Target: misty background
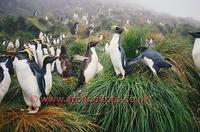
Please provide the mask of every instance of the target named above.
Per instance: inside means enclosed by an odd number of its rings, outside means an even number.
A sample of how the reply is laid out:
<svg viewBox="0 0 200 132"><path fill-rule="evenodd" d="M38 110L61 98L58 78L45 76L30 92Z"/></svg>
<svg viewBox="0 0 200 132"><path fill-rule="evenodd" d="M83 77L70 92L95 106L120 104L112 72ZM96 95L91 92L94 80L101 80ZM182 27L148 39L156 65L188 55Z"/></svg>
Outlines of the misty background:
<svg viewBox="0 0 200 132"><path fill-rule="evenodd" d="M198 0L1 0L0 3L0 14L3 15L29 15L30 12L35 9L39 9L41 12L54 11L57 9L64 10L69 9L68 6L72 6L72 8L75 6L83 6L81 7L87 6L91 6L92 9L94 7L93 6L89 4L93 3L98 4L96 5L103 4L113 6L117 6L115 5L122 6L132 7L134 8L138 7L142 9L155 11L159 13L164 13L176 16L183 17L189 17L200 21L200 8L199 10L200 1Z"/></svg>
<svg viewBox="0 0 200 132"><path fill-rule="evenodd" d="M29 16L33 16L33 14L37 9L37 17L45 19L47 17L54 21L58 21L66 23L71 23L68 21L74 20L78 21L84 17L82 16L87 16L89 24L95 23L95 27L100 29L101 25L105 25L105 29L112 25L124 25L128 24L133 25L143 25L147 24L159 28L159 30L168 29L162 33L172 32L175 29L179 30L183 30L184 34L188 31L196 31L200 29L200 19L199 10L197 6L200 5L200 1L196 0L167 0L169 1L161 0L0 0L0 16L23 16L27 17ZM74 19L74 15L78 15L78 19Z"/></svg>

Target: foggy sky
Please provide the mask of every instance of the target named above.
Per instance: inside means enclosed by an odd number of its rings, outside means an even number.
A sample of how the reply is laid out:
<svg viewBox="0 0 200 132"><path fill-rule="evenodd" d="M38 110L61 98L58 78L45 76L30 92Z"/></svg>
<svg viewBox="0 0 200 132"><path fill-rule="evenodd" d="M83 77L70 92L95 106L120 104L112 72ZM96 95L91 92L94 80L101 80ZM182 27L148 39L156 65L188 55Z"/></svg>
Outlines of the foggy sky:
<svg viewBox="0 0 200 132"><path fill-rule="evenodd" d="M191 17L195 19L200 21L200 0L134 0L134 2L142 6L146 9L153 9L153 10L158 12L170 14L176 16L187 17Z"/></svg>

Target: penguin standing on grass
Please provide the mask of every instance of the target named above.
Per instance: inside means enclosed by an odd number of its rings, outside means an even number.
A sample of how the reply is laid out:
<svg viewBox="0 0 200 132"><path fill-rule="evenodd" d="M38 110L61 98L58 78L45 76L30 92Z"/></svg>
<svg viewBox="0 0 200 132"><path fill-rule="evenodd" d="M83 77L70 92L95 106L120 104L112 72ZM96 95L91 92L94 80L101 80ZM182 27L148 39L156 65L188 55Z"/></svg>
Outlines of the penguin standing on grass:
<svg viewBox="0 0 200 132"><path fill-rule="evenodd" d="M115 34L114 34L110 43L109 49L108 53L109 52L112 64L114 68L115 72L117 76L120 75L122 76L122 79L124 79L126 71L125 70L127 63L126 56L122 46L121 47L120 40L120 36L123 31L127 29L123 28L121 28L116 26L115 29Z"/></svg>
<svg viewBox="0 0 200 132"><path fill-rule="evenodd" d="M158 75L157 74L161 68L170 68L173 66L168 62L167 62L163 56L158 52L148 48L144 47L139 47L141 48L138 48L136 52L139 52L140 54L139 56L135 58L130 61L129 60L128 67L135 63L136 62L140 60L150 68L154 75Z"/></svg>
<svg viewBox="0 0 200 132"><path fill-rule="evenodd" d="M193 48L192 52L193 60L198 70L200 71L200 32L195 32L197 33L190 33L190 36L191 34L194 38L195 39ZM200 76L200 73L199 74Z"/></svg>
<svg viewBox="0 0 200 132"><path fill-rule="evenodd" d="M48 56L49 55L45 56L43 63L42 72L44 76L45 84L45 91L46 95L49 95L50 92L52 87L52 74L51 71L52 71L51 67L52 69L51 65L57 58L58 60L58 57Z"/></svg>
<svg viewBox="0 0 200 132"><path fill-rule="evenodd" d="M45 82L44 77L41 70L36 62L34 61L32 51L31 53L30 49L25 49L25 50L17 52L15 58L13 62L14 67L17 77L19 83L22 89L22 91L24 99L25 102L28 107L28 113L33 114L38 112L41 105L40 97L42 96L46 96L45 89ZM20 109L23 110L25 109Z"/></svg>
<svg viewBox="0 0 200 132"><path fill-rule="evenodd" d="M0 104L1 102L8 91L8 90L10 86L11 81L11 77L9 76L14 75L13 67L11 57L6 57L5 56L6 60L5 62L1 62L0 65Z"/></svg>
<svg viewBox="0 0 200 132"><path fill-rule="evenodd" d="M87 45L86 57L89 59L86 59L82 62L81 67L80 76L79 78L80 82L79 80L80 85L84 85L82 84L87 83L94 78L96 73L97 73L98 67L98 57L96 53L95 47L98 43L98 41L96 42L92 41L94 42L89 42L88 47Z"/></svg>
<svg viewBox="0 0 200 132"><path fill-rule="evenodd" d="M92 41L94 42L89 42L89 44L88 44L86 53L85 57L77 55L75 56L74 57L73 61L81 62L81 67L80 72L78 86L77 84L76 91L70 96L74 96L77 95L82 91L80 86L81 86L93 79L98 71L98 67L99 63L98 61L98 57L96 53L95 47L98 43L100 41L94 41L96 42Z"/></svg>

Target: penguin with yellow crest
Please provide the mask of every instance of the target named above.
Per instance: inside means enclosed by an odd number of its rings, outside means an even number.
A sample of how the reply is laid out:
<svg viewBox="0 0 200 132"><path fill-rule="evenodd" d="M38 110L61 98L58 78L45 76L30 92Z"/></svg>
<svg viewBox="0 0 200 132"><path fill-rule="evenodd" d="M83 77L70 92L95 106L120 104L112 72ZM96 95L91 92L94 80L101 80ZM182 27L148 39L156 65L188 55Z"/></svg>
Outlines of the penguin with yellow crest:
<svg viewBox="0 0 200 132"><path fill-rule="evenodd" d="M28 107L28 109L25 109L29 112L27 113L33 114L38 112L41 105L40 97L42 96L46 96L45 89L45 83L44 76L41 69L40 69L38 64L35 61L32 52L29 50L31 49L25 49L21 51L19 51L17 52L14 59L13 64L15 72L16 73L19 84L22 89L23 97L25 102ZM23 108L22 110L24 110Z"/></svg>
<svg viewBox="0 0 200 132"><path fill-rule="evenodd" d="M115 29L115 32L110 43L108 50L112 64L114 68L114 70L117 76L121 75L123 77L120 79L124 79L126 72L127 61L125 53L123 48L120 43L120 35L121 35L123 31L127 31L128 30L124 27L122 28L117 26L113 26L112 29Z"/></svg>

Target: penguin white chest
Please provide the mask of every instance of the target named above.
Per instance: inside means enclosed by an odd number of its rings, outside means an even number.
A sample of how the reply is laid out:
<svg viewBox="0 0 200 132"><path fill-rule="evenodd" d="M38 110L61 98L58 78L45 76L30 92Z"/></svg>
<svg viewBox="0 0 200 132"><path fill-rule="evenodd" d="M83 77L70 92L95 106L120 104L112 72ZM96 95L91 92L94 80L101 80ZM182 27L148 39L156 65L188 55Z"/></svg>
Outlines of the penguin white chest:
<svg viewBox="0 0 200 132"><path fill-rule="evenodd" d="M37 55L38 59L37 57L38 63L40 67L41 68L43 64L43 60L44 58L42 49L39 47L36 51Z"/></svg>
<svg viewBox="0 0 200 132"><path fill-rule="evenodd" d="M86 83L90 81L90 80L94 78L95 74L97 73L98 67L98 59L97 55L95 51L93 51L93 53L91 57L91 61L88 65L88 66L85 70L84 72L85 80Z"/></svg>
<svg viewBox="0 0 200 132"><path fill-rule="evenodd" d="M195 64L199 71L200 69L200 39L195 39L193 50L192 52L193 60Z"/></svg>
<svg viewBox="0 0 200 132"><path fill-rule="evenodd" d="M7 68L6 67L4 63L3 65L1 65L4 70L4 74L3 72L4 76L4 80L3 78L2 82L0 82L0 104L1 102L8 91L8 90L10 86L11 80L10 75Z"/></svg>
<svg viewBox="0 0 200 132"><path fill-rule="evenodd" d="M52 47L48 50L50 51L50 55L55 56L55 52L54 47Z"/></svg>
<svg viewBox="0 0 200 132"><path fill-rule="evenodd" d="M56 66L56 69L59 75L62 75L63 70L62 69L61 64L61 60L57 59L55 62Z"/></svg>
<svg viewBox="0 0 200 132"><path fill-rule="evenodd" d="M52 78L51 69L51 65L49 64L47 64L46 73L44 76L45 82L45 87L46 85L45 90L45 92L48 96L50 92L52 87Z"/></svg>
<svg viewBox="0 0 200 132"><path fill-rule="evenodd" d="M34 75L28 63L27 64L27 60L18 60L15 64L15 68L18 81L22 89L23 95L25 102L28 106L31 106L32 104L31 97L35 96L39 98L41 95L38 84L36 76ZM40 101L36 102L39 103L36 105L40 106Z"/></svg>
<svg viewBox="0 0 200 132"><path fill-rule="evenodd" d="M154 66L154 63L152 59L145 57L143 57L142 60L142 62L148 66L152 71L155 75L156 73L156 71L153 66Z"/></svg>
<svg viewBox="0 0 200 132"><path fill-rule="evenodd" d="M115 34L112 39L111 42L109 50L111 61L112 63L114 68L117 75L124 71L121 58L122 58L121 55L121 53L119 49L119 43L118 45L119 39L119 35L117 34Z"/></svg>
<svg viewBox="0 0 200 132"><path fill-rule="evenodd" d="M108 54L109 54L109 48L110 48L108 43L106 43L105 48L105 53Z"/></svg>

